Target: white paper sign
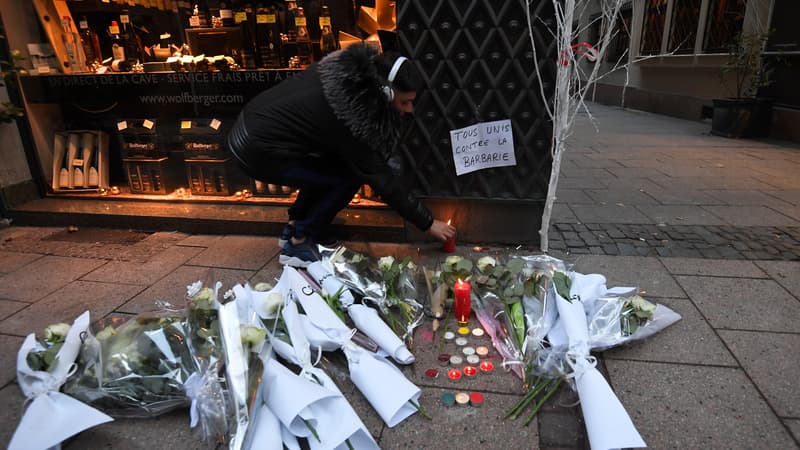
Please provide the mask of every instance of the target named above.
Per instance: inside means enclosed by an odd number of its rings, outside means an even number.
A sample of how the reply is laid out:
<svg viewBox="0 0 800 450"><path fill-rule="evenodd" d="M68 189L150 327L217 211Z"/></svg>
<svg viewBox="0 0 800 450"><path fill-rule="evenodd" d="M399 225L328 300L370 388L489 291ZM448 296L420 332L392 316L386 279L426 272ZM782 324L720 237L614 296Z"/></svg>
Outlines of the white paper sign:
<svg viewBox="0 0 800 450"><path fill-rule="evenodd" d="M450 131L452 149L457 176L486 168L494 167L511 166L516 165L511 121L508 119L498 121L479 123L463 128Z"/></svg>

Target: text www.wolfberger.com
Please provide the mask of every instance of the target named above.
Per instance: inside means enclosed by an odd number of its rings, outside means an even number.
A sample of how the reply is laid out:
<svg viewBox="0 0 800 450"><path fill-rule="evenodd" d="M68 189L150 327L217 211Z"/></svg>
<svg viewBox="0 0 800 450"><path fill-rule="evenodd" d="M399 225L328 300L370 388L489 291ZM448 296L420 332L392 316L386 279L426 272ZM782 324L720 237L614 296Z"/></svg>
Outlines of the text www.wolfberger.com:
<svg viewBox="0 0 800 450"><path fill-rule="evenodd" d="M181 104L190 103L201 104L205 106L209 106L213 104L244 104L244 96L240 95L225 95L221 94L213 95L199 95L188 92L183 93L174 95L145 95L139 96L140 102L146 104Z"/></svg>

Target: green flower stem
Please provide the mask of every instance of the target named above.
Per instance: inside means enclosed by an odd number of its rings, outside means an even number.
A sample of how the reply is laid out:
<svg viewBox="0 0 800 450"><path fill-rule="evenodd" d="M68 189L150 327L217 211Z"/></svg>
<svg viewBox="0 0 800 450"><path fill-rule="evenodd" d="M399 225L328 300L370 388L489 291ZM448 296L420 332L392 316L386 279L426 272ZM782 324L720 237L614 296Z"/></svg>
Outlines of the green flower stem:
<svg viewBox="0 0 800 450"><path fill-rule="evenodd" d="M544 395L535 406L533 410L529 416L524 423L527 427L537 414L545 402L560 386L563 380L559 377L552 386Z"/></svg>
<svg viewBox="0 0 800 450"><path fill-rule="evenodd" d="M408 404L409 403L424 417L430 420L432 420L432 418L420 405L416 403L412 400L408 400Z"/></svg>
<svg viewBox="0 0 800 450"><path fill-rule="evenodd" d="M302 419L307 428L309 429L316 440L321 443L321 440L317 432L310 422L305 419Z"/></svg>
<svg viewBox="0 0 800 450"><path fill-rule="evenodd" d="M545 379L538 379L534 384L532 389L528 392L523 397L507 414L504 418L509 418L516 419L535 398L549 383L549 380Z"/></svg>

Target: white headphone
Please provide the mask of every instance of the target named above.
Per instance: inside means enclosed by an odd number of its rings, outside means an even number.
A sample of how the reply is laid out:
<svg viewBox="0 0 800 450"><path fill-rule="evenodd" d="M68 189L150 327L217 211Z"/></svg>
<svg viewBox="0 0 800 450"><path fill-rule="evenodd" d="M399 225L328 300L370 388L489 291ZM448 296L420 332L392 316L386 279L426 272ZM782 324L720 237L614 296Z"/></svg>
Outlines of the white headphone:
<svg viewBox="0 0 800 450"><path fill-rule="evenodd" d="M394 91L391 86L401 67L403 63L407 58L403 56L399 56L395 61L389 72L387 79L390 84L383 86L382 90L388 101L392 101L395 95Z"/></svg>

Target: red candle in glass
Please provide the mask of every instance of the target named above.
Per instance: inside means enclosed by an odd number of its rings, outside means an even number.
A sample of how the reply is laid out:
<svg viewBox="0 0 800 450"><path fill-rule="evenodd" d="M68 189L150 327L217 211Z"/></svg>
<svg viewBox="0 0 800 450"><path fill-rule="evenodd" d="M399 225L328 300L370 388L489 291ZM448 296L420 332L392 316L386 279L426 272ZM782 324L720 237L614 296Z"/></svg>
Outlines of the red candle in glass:
<svg viewBox="0 0 800 450"><path fill-rule="evenodd" d="M459 279L454 286L454 312L459 326L467 326L471 312L471 286L470 284Z"/></svg>
<svg viewBox="0 0 800 450"><path fill-rule="evenodd" d="M446 253L451 253L455 252L455 237L452 238L447 240L443 242L442 247L442 251ZM447 224L450 225L451 220L448 220Z"/></svg>

